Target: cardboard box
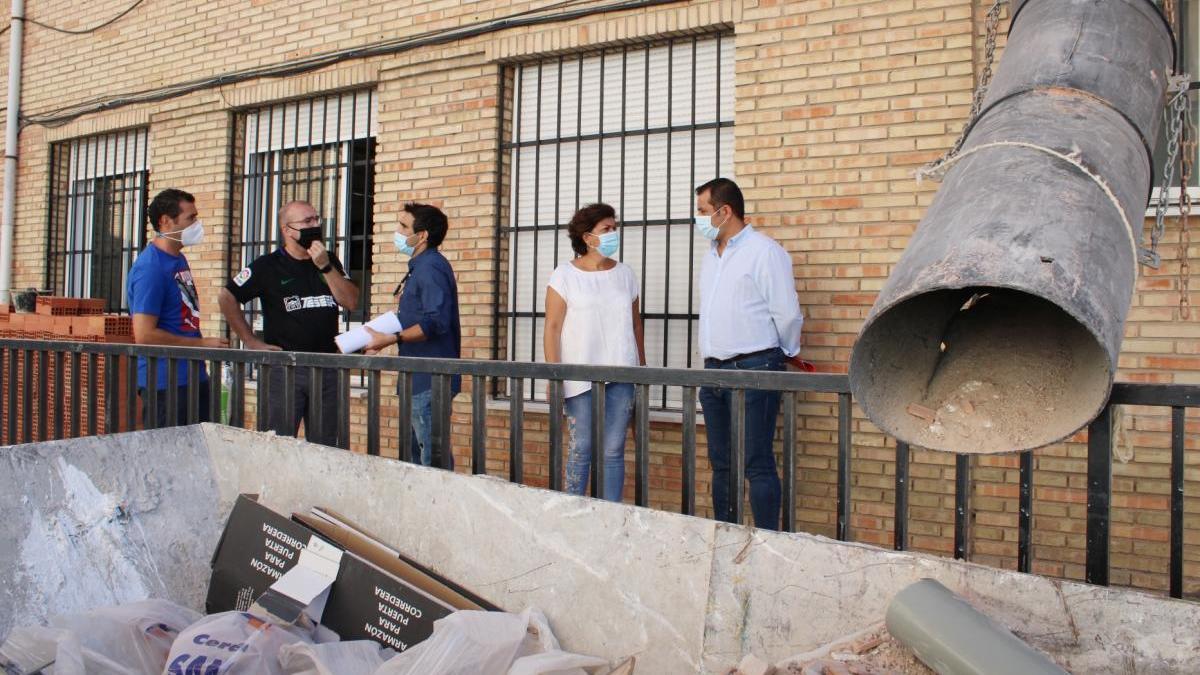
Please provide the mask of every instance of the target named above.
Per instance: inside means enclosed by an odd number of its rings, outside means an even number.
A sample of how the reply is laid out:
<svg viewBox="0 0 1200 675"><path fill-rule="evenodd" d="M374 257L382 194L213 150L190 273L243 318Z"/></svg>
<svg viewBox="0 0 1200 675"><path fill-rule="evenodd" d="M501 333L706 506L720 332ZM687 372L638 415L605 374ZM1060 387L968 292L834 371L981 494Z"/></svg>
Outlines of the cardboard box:
<svg viewBox="0 0 1200 675"><path fill-rule="evenodd" d="M312 617L345 640L370 639L400 652L431 636L434 622L459 609L494 610L499 608L411 561L338 514L318 508L307 514L294 514L291 520L257 503L250 495L239 496L213 558L213 571L206 605L209 613L248 609L255 603L281 619L297 618L300 607L310 602L321 586L313 579L302 579L295 568L302 558L323 566L325 576L335 576L324 600ZM289 579L305 581L300 592L279 581L290 574ZM320 562L311 553L321 552Z"/></svg>
<svg viewBox="0 0 1200 675"><path fill-rule="evenodd" d="M209 614L227 611L246 611L275 582L299 563L299 554L316 534L312 530L261 505L251 496L241 494L235 503L212 560L212 574L205 608Z"/></svg>
<svg viewBox="0 0 1200 675"><path fill-rule="evenodd" d="M328 509L314 508L310 514L293 514L293 518L346 549L346 554L323 618L323 623L345 639L372 639L400 652L432 635L434 622L459 609L494 611L498 608L410 560L346 518Z"/></svg>

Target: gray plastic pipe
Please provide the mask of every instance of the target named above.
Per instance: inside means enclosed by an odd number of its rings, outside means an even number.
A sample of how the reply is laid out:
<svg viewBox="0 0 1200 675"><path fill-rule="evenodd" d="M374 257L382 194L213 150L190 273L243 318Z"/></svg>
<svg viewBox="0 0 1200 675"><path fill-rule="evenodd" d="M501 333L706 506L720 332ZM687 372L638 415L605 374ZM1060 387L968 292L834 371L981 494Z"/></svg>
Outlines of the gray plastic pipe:
<svg viewBox="0 0 1200 675"><path fill-rule="evenodd" d="M1065 675L1066 671L1018 638L1006 628L975 609L966 601L933 579L924 579L900 591L890 604L886 616L886 625L890 634L915 653L922 662L941 675Z"/></svg>
<svg viewBox="0 0 1200 675"><path fill-rule="evenodd" d="M2 214L0 218L0 303L9 303L11 298L13 267L15 204L19 146L21 83L24 16L24 0L11 0L10 47L8 77L3 195Z"/></svg>

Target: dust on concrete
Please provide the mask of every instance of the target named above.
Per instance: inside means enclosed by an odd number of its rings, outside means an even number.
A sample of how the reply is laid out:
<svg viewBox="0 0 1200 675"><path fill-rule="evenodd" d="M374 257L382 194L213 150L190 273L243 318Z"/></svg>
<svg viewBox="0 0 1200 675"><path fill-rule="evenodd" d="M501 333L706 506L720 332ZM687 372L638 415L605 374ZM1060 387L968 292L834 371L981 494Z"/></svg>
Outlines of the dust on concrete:
<svg viewBox="0 0 1200 675"><path fill-rule="evenodd" d="M912 652L890 635L884 627L855 640L833 645L821 658L793 660L779 664L777 673L790 675L930 675L935 672L923 664Z"/></svg>

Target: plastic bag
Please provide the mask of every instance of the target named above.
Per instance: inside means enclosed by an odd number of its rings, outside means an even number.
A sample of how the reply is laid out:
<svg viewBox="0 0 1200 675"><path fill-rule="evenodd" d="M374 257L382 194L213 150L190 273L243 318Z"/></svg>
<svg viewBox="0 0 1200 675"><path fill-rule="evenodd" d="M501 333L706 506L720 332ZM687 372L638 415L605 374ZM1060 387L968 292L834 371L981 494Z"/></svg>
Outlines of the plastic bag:
<svg viewBox="0 0 1200 675"><path fill-rule="evenodd" d="M75 634L84 650L89 650L138 675L157 675L163 671L172 645L181 632L202 618L199 613L164 600L146 600L123 605L97 609L86 613L52 617L51 626L70 631Z"/></svg>
<svg viewBox="0 0 1200 675"><path fill-rule="evenodd" d="M286 645L300 643L312 644L310 632L297 628L283 627L270 623L244 612L225 612L208 616L184 630L175 641L171 649L163 675L279 675L284 675L278 656L281 648Z"/></svg>
<svg viewBox="0 0 1200 675"><path fill-rule="evenodd" d="M288 675L372 675L386 661L395 655L394 651L369 640L361 640L312 645L301 643L283 646L279 651L279 661L284 673Z"/></svg>
<svg viewBox="0 0 1200 675"><path fill-rule="evenodd" d="M527 634L528 616L496 612L462 610L435 621L433 635L386 662L374 675L506 675Z"/></svg>
<svg viewBox="0 0 1200 675"><path fill-rule="evenodd" d="M499 612L460 611L435 622L433 634L427 639L385 663L374 675L586 675L590 672L607 672L609 663L603 659L562 652L544 614L531 608L518 615Z"/></svg>
<svg viewBox="0 0 1200 675"><path fill-rule="evenodd" d="M198 613L163 600L148 600L118 606L102 608L79 614L61 615L50 618L51 627L29 627L14 630L0 651L0 664L18 673L33 672L45 667L46 672L55 675L157 675L162 672L169 649L180 631L200 618Z"/></svg>
<svg viewBox="0 0 1200 675"><path fill-rule="evenodd" d="M512 665L507 675L587 675L595 673L609 673L609 661L595 657L569 653L559 650L553 650L519 658Z"/></svg>

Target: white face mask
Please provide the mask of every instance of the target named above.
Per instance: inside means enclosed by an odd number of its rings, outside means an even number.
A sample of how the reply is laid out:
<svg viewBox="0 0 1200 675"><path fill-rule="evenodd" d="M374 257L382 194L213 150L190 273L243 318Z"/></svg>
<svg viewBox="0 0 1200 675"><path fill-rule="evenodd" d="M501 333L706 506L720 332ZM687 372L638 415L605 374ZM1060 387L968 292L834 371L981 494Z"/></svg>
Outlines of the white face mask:
<svg viewBox="0 0 1200 675"><path fill-rule="evenodd" d="M204 237L204 231L202 221L197 220L180 232L176 234L164 234L160 233L155 236L179 241L183 247L195 246L201 243Z"/></svg>

